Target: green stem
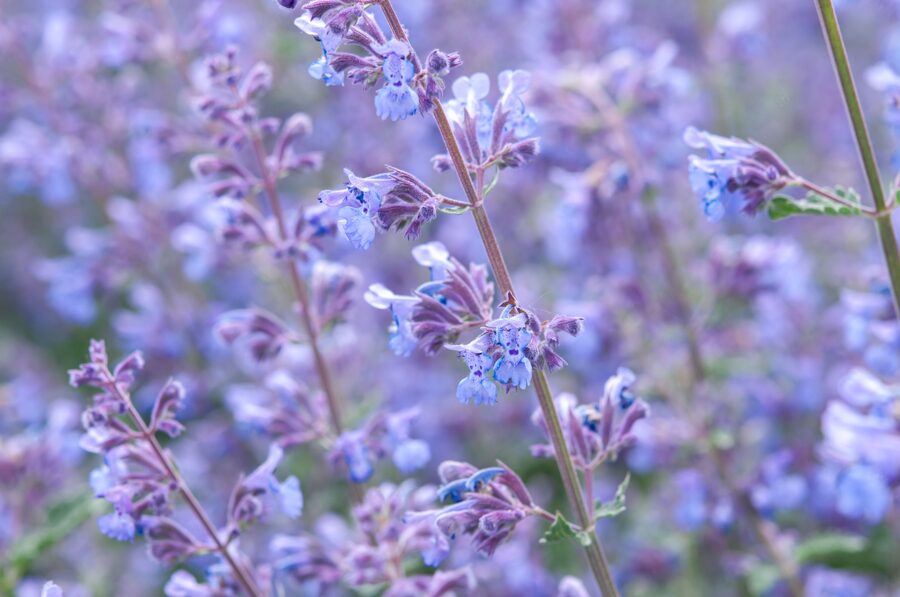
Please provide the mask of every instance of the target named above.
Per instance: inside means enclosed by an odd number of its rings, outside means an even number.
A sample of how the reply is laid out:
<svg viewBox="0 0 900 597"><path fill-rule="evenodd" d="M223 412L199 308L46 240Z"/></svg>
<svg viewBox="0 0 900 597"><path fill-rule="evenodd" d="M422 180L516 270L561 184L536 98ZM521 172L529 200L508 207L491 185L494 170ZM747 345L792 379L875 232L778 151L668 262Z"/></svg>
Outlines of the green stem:
<svg viewBox="0 0 900 597"><path fill-rule="evenodd" d="M825 40L828 46L846 107L869 188L878 216L876 223L879 237L887 267L890 280L896 315L900 317L900 251L884 192L871 139L868 131L850 66L849 60L832 0L815 0L816 5Z"/></svg>
<svg viewBox="0 0 900 597"><path fill-rule="evenodd" d="M564 437L553 399L553 395L545 371L535 368L532 381L549 433L555 456L565 490L571 507L576 511L580 525L590 534L591 542L585 549L590 566L604 597L618 597L618 592L596 531L596 527L585 501L576 471ZM513 282L495 233L483 204L481 195L471 177L441 102L436 100L433 115L468 201L498 286L506 298L516 298ZM390 0L381 0L380 4L394 36L398 39L410 43ZM483 181L483 170L479 178Z"/></svg>

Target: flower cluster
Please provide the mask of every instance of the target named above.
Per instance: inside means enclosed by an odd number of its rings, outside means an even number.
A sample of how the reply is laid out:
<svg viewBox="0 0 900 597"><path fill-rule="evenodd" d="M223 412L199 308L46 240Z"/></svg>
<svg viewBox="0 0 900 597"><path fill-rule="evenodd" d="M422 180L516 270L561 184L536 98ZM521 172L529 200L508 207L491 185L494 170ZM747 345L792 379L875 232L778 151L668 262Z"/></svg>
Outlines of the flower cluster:
<svg viewBox="0 0 900 597"><path fill-rule="evenodd" d="M896 417L900 404L900 387L889 385L867 370L855 369L847 374L841 385L841 400L830 401L822 415L821 428L823 437L820 449L826 465L820 473L821 489L833 497L833 507L841 515L849 519L875 524L884 518L894 502L893 494L900 480L900 426Z"/></svg>
<svg viewBox="0 0 900 597"><path fill-rule="evenodd" d="M355 483L364 483L372 477L376 461L384 458L389 454L398 470L405 476L423 467L431 457L430 448L426 442L410 437L412 422L420 415L418 407L390 414L378 413L359 429L344 432L336 439L328 457L333 465L345 468L350 480Z"/></svg>
<svg viewBox="0 0 900 597"><path fill-rule="evenodd" d="M531 75L526 70L502 71L498 76L498 86L501 96L493 107L486 100L490 92L490 78L484 73L477 73L469 77L461 77L452 84L454 99L447 102L446 110L468 165L471 169L480 168L485 169L495 166L499 168L520 167L533 159L540 152L538 139L530 136L535 131L537 122L534 114L528 110L521 96L527 92L531 83ZM435 167L443 171L450 167L449 156L439 155L432 159Z"/></svg>
<svg viewBox="0 0 900 597"><path fill-rule="evenodd" d="M689 166L691 186L701 205L705 216L711 221L718 221L725 213L727 204L739 205L745 213L754 214L762 210L775 193L790 183L796 177L773 151L755 142L723 137L689 127L684 134L684 143L693 148L704 149L708 152L705 158L694 156L689 157Z"/></svg>
<svg viewBox="0 0 900 597"><path fill-rule="evenodd" d="M481 469L465 462L445 461L439 466L439 474L443 483L438 492L438 498L443 502L450 501L449 505L436 510L418 512L407 517L411 522L429 521L441 534L433 548L423 554L426 564L434 566L439 564L450 551L450 543L462 535L471 535L474 548L479 554L489 557L513 532L518 524L527 517L536 516L552 519L544 510L535 504L522 479L513 471L504 465Z"/></svg>
<svg viewBox="0 0 900 597"><path fill-rule="evenodd" d="M464 331L486 324L490 316L494 292L493 286L488 280L486 267L471 263L467 269L449 253L439 241L416 246L412 252L414 259L429 270L431 280L419 286L412 295L397 295L379 283L370 286L365 295L365 301L375 308L390 311L392 322L389 343L393 351L400 356L407 356L417 347L430 355L437 354L445 344L455 341Z"/></svg>
<svg viewBox="0 0 900 597"><path fill-rule="evenodd" d="M565 393L556 398L556 406L563 428L563 434L576 466L583 470L592 470L605 462L616 458L622 451L635 444L637 438L634 433L635 424L649 415L649 406L641 399L635 396L632 389L637 377L627 368L621 368L607 380L601 400L597 403L579 404L574 396ZM535 456L547 458L554 456L553 446L549 444L532 445L532 452ZM532 421L549 438L549 432L546 422L540 410L536 410L532 416Z"/></svg>
<svg viewBox="0 0 900 597"><path fill-rule="evenodd" d="M278 535L272 541L274 580L280 585L288 587L288 581L303 585L327 587L340 582L351 588L379 585L386 586L385 595L396 597L411 597L415 595L448 596L474 589L475 580L470 569L466 567L429 574L406 575L412 558L431 551L441 535L428 520L420 518L418 512L434 500L434 489L428 487L416 488L410 481L398 486L385 484L368 489L362 502L352 509L354 528L349 530L341 520L331 520L318 526L315 533L296 536Z"/></svg>
<svg viewBox="0 0 900 597"><path fill-rule="evenodd" d="M387 172L367 177L358 177L345 168L347 180L343 189L321 191L319 195L319 202L333 209L340 229L354 248L366 250L371 246L377 232L383 232L391 229L402 230L407 240L416 240L419 236L423 226L436 218L439 210L463 208L467 205L439 195L411 173L389 166Z"/></svg>
<svg viewBox="0 0 900 597"><path fill-rule="evenodd" d="M266 513L279 510L291 518L298 517L302 511L303 499L298 479L292 476L281 482L273 474L283 455L281 448L273 446L266 461L248 476L240 479L233 490L228 510L228 523L223 530L210 529L208 520L178 473L170 455L161 447L155 436L160 433L173 437L180 435L185 428L175 417L185 401L184 387L171 380L157 396L149 424L145 423L131 400L130 390L136 375L144 367L140 353L132 353L111 370L103 341L91 341L88 362L69 372L71 386L88 386L100 390L82 416L85 432L80 443L84 450L104 455L105 464L90 473L90 484L96 496L110 502L114 512L99 517L98 524L103 534L120 541L132 541L136 535L145 535L149 541L151 556L164 563L173 564L193 555L215 551L232 563L233 554L225 555L220 536L237 537L245 525L259 519ZM212 536L215 545L211 547L196 538L171 516L173 512L172 497L176 492L181 494ZM239 573L238 567L227 573Z"/></svg>
<svg viewBox="0 0 900 597"><path fill-rule="evenodd" d="M443 78L453 68L462 64L459 55L433 50L428 56L423 67L407 41L394 38L388 39L372 15L364 9L366 3L355 0L314 0L303 5L304 14L295 20L295 24L301 31L312 36L320 42L324 55L310 65L308 74L330 86L342 86L346 77L352 82L370 87L383 82L375 95L376 114L380 119L396 121L430 111L443 92ZM363 55L338 50L346 44L363 50Z"/></svg>

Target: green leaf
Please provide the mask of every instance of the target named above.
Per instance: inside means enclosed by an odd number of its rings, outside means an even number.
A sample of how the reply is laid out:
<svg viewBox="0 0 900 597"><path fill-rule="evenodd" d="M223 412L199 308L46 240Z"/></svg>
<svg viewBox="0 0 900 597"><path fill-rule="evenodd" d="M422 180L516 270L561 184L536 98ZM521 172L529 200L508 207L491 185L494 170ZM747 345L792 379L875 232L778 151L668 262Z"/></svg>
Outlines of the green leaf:
<svg viewBox="0 0 900 597"><path fill-rule="evenodd" d="M81 525L105 509L105 503L89 494L81 494L67 497L49 506L46 525L20 537L10 548L6 555L5 561L0 557L0 585L15 581L30 570L34 564L43 554L77 530Z"/></svg>
<svg viewBox="0 0 900 597"><path fill-rule="evenodd" d="M797 545L795 549L795 557L800 564L818 564L837 569L852 570L878 574L891 579L897 575L895 554L900 552L900 543L888 527L882 525L874 530L869 537L831 533L819 535L808 539Z"/></svg>
<svg viewBox="0 0 900 597"><path fill-rule="evenodd" d="M581 545L586 547L591 544L591 538L588 532L582 530L565 519L561 512L557 511L555 518L553 522L540 540L540 543L544 544L556 542L568 539L576 539Z"/></svg>
<svg viewBox="0 0 900 597"><path fill-rule="evenodd" d="M595 506L594 517L595 522L599 518L616 516L626 510L625 502L627 489L630 482L630 473L628 473L618 487L613 500L605 503L598 500Z"/></svg>
<svg viewBox="0 0 900 597"><path fill-rule="evenodd" d="M768 215L773 221L796 215L855 216L862 214L860 196L851 189L844 189L840 187L836 187L830 190L837 196L860 207L851 207L837 202L823 195L810 191L804 198L796 198L785 195L777 195L769 203L767 210Z"/></svg>

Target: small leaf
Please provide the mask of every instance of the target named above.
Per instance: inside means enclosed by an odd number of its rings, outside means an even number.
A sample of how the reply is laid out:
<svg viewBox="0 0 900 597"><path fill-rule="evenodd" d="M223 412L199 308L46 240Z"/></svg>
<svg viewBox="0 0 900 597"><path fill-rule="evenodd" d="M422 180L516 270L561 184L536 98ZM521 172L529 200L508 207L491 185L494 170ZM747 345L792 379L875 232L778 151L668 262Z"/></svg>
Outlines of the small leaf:
<svg viewBox="0 0 900 597"><path fill-rule="evenodd" d="M795 215L807 214L812 215L839 216L854 216L862 214L861 207L851 207L837 202L823 195L809 191L804 198L797 198L786 195L777 195L769 202L767 213L771 220L778 220ZM840 187L836 187L830 190L837 196L858 206L861 204L859 195L851 189L844 189Z"/></svg>
<svg viewBox="0 0 900 597"><path fill-rule="evenodd" d="M625 499L626 501L626 493L630 480L630 473L628 473L617 489L616 493L613 500L605 503L598 500L597 504L595 505L594 520L604 517L611 517L616 516L626 510Z"/></svg>
<svg viewBox="0 0 900 597"><path fill-rule="evenodd" d="M584 547L591 545L591 538L588 532L582 530L565 519L565 518L558 510L554 520L539 542L543 544L561 541L567 539L575 539Z"/></svg>

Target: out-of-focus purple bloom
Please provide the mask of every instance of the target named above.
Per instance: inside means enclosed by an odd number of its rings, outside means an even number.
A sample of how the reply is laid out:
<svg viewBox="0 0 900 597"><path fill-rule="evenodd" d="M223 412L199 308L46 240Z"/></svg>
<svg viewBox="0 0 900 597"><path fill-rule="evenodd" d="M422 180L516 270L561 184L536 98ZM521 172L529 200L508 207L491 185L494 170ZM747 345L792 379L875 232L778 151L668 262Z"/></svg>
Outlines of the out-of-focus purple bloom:
<svg viewBox="0 0 900 597"><path fill-rule="evenodd" d="M842 515L851 519L864 521L871 524L876 524L883 519L891 507L893 501L891 489L882 473L873 467L863 464L856 464L841 472L837 479L835 509Z"/></svg>
<svg viewBox="0 0 900 597"><path fill-rule="evenodd" d="M273 473L281 461L284 454L282 449L276 445L271 445L267 459L260 466L237 484L230 499L229 508L230 521L238 525L253 521L272 509L278 509L290 518L299 518L303 508L303 497L298 479L293 475L279 482Z"/></svg>
<svg viewBox="0 0 900 597"><path fill-rule="evenodd" d="M849 572L817 567L811 570L805 582L805 590L808 595L819 597L868 597L872 595L872 581L865 577Z"/></svg>

